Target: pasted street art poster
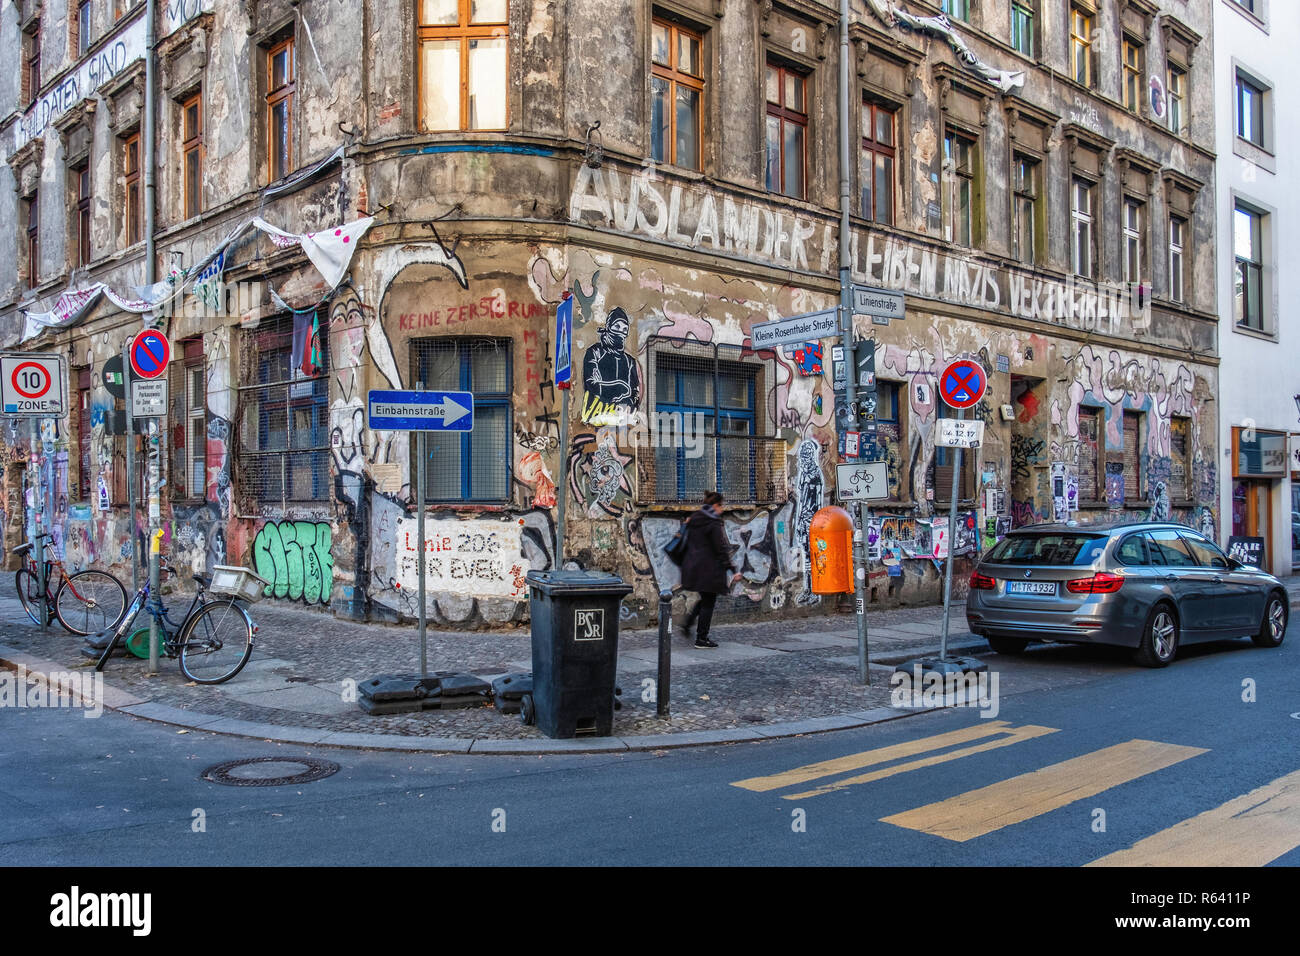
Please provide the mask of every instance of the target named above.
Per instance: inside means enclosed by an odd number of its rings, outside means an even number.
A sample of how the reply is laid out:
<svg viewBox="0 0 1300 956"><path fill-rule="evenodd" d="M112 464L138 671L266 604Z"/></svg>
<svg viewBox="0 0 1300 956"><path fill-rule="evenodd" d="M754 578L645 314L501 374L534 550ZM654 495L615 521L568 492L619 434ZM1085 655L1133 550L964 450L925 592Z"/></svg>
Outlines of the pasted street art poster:
<svg viewBox="0 0 1300 956"><path fill-rule="evenodd" d="M493 597L522 599L527 593L525 578L529 564L522 556L522 531L519 521L484 520L426 520L425 545L426 587L428 592L448 592L475 598ZM413 594L418 590L419 553L417 518L402 518L397 525L397 582Z"/></svg>
<svg viewBox="0 0 1300 956"><path fill-rule="evenodd" d="M598 342L587 349L583 362L583 381L584 393L582 421L594 425L613 425L630 424L639 405L641 390L640 372L635 358L624 349L630 326L629 316L622 308L615 308L609 312L599 334Z"/></svg>

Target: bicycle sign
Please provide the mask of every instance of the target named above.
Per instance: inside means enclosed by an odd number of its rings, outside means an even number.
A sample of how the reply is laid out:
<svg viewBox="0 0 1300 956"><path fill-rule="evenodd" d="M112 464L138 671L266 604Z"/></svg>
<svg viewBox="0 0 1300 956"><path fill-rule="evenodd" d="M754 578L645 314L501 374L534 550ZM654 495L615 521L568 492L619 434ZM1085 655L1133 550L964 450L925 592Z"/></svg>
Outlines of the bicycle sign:
<svg viewBox="0 0 1300 956"><path fill-rule="evenodd" d="M0 418L58 418L67 414L65 357L61 354L15 352L0 354Z"/></svg>
<svg viewBox="0 0 1300 956"><path fill-rule="evenodd" d="M855 501L884 499L889 497L887 463L882 461L841 464L837 466L838 499L842 501Z"/></svg>

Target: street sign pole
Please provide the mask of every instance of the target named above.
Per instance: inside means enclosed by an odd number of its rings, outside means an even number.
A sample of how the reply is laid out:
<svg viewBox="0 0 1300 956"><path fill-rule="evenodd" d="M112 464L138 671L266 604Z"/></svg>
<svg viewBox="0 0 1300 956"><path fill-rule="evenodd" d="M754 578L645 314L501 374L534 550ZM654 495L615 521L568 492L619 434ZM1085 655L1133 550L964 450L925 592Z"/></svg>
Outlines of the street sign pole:
<svg viewBox="0 0 1300 956"><path fill-rule="evenodd" d="M557 310L557 359L556 366L557 388L561 391L559 492L557 500L557 516L555 554L555 567L563 570L566 527L566 506L568 479L568 451L571 379L572 331L572 294L566 291ZM560 365L561 358L570 360ZM563 355L559 354L562 346L565 351Z"/></svg>
<svg viewBox="0 0 1300 956"><path fill-rule="evenodd" d="M38 460L36 453L39 441L39 425L36 419L30 419L31 439L29 459L31 464L28 471L34 481L36 491L39 496L33 494L33 501L39 500L40 504L36 512L34 524L35 532L33 536L33 555L37 563L37 599L36 604L42 632L47 631L49 618L52 610L48 605L46 598L47 587L44 542L40 539L43 524L44 500L40 470L36 464Z"/></svg>
<svg viewBox="0 0 1300 956"><path fill-rule="evenodd" d="M123 386L125 390L126 454L126 482L128 493L128 532L130 547L133 592L140 588L140 570L138 556L136 521L135 444L135 432L132 408L131 380L128 342L124 343L122 352L123 364Z"/></svg>
<svg viewBox="0 0 1300 956"><path fill-rule="evenodd" d="M416 494L418 566L417 578L418 584L418 629L420 648L420 672L422 680L428 678L427 652L426 563L425 485L426 477L426 454L425 431L416 431L417 459L417 490ZM420 381L416 383L416 391L423 391L424 383Z"/></svg>
<svg viewBox="0 0 1300 956"><path fill-rule="evenodd" d="M853 327L853 287L851 277L851 199L849 171L852 167L852 148L850 140L850 72L849 7L848 0L839 0L840 59L838 81L838 143L840 155L839 186L840 212L839 236L840 266L840 332L846 363L846 398L850 409L856 409L858 376L857 351ZM865 613L867 577L864 559L863 511L862 502L857 502L854 509L853 561L858 653L858 679L861 684L869 686L868 643L868 627ZM842 437L846 429L843 422L836 421Z"/></svg>
<svg viewBox="0 0 1300 956"><path fill-rule="evenodd" d="M940 648L940 660L946 660L950 623L951 595L953 565L955 554L955 537L957 517L957 507L962 469L963 449L959 444L955 449L955 460L953 472L948 530L948 554L945 562L944 609ZM964 419L965 411L962 407L956 410L956 417L959 422Z"/></svg>

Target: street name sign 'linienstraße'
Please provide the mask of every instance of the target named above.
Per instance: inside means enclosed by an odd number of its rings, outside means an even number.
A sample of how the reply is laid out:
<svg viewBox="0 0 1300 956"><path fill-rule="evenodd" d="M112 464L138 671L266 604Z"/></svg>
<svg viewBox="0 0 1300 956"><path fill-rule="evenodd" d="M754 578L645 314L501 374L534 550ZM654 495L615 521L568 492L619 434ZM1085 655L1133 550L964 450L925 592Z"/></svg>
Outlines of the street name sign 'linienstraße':
<svg viewBox="0 0 1300 956"><path fill-rule="evenodd" d="M473 431L474 400L472 392L374 390L368 393L368 409L369 427L376 430L407 431L467 432Z"/></svg>

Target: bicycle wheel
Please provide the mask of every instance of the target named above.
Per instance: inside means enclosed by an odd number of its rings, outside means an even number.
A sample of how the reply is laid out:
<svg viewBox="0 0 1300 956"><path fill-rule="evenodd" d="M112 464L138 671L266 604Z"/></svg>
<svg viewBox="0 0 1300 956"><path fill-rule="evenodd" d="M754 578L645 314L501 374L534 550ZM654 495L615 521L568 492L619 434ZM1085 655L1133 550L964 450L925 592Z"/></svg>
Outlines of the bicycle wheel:
<svg viewBox="0 0 1300 956"><path fill-rule="evenodd" d="M33 623L40 625L42 621L38 614L48 617L49 613L49 602L40 598L39 583L35 574L26 568L22 568L16 574L16 585L19 598L24 610Z"/></svg>
<svg viewBox="0 0 1300 956"><path fill-rule="evenodd" d="M117 578L106 572L95 570L84 570L64 580L55 595L55 614L65 629L74 634L85 636L115 627L121 620L126 608L127 598L125 588Z"/></svg>
<svg viewBox="0 0 1300 956"><path fill-rule="evenodd" d="M246 611L233 598L210 602L197 611L183 625L177 642L180 648L180 667L186 677L199 684L216 684L233 678L243 667L251 655L253 644L253 624Z"/></svg>

